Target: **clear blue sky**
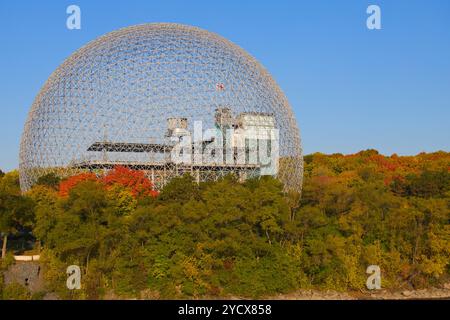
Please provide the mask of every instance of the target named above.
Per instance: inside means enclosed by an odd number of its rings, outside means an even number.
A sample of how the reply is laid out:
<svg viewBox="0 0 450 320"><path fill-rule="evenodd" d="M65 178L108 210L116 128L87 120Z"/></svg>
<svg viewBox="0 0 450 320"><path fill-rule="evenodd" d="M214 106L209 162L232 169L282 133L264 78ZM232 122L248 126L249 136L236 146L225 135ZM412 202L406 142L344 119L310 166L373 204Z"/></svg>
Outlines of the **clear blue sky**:
<svg viewBox="0 0 450 320"><path fill-rule="evenodd" d="M215 1L158 0L126 1L65 0L45 1L1 0L0 5L0 94L0 169L9 170L17 167L20 137L28 111L38 91L52 71L79 47L107 32L130 25L148 22L175 22L193 25L218 33L239 45L259 60L275 78L289 99L299 122L305 152L350 153L369 148L374 148L385 154L415 154L423 151L450 150L450 1L446 0L370 0L323 0L297 1L237 0ZM380 5L382 13L382 30L369 31L366 27L366 9L369 4ZM66 7L71 4L80 5L82 13L82 29L69 31L66 27Z"/></svg>

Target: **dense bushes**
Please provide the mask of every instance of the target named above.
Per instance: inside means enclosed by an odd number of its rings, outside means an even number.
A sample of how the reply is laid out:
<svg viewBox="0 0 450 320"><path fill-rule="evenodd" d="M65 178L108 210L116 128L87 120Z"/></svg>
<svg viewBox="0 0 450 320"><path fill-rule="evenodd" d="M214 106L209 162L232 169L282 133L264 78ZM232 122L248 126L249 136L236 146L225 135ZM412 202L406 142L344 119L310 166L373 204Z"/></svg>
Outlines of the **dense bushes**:
<svg viewBox="0 0 450 320"><path fill-rule="evenodd" d="M217 182L197 184L187 175L173 180L158 194L146 191L151 185L138 173L133 173L129 182L123 168L110 174L109 178L77 177L61 182L64 192L55 189L53 176L45 178L26 195L34 204L33 234L43 243L42 262L49 291L54 291L64 298L100 298L113 293L122 297L167 298L234 295L254 297L314 287L342 290L363 288L367 277L365 270L369 264L378 264L382 269L382 286L393 288L404 286L425 287L447 279L449 272L450 248L450 228L449 177L450 153L421 154L415 157L381 156L374 149L349 156L316 154L305 157L305 181L301 201L296 194L284 194L280 183L269 176L239 184L231 175ZM82 267L82 290L69 292L65 287L65 269L70 263Z"/></svg>

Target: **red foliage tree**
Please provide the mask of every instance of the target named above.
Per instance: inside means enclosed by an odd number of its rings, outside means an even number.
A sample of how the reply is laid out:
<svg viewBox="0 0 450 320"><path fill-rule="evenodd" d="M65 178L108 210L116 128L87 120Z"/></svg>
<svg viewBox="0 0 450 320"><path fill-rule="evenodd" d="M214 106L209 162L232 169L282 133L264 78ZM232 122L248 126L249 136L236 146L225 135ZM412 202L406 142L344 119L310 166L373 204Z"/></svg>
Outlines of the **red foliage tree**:
<svg viewBox="0 0 450 320"><path fill-rule="evenodd" d="M116 166L113 170L109 171L107 175L102 178L102 182L107 186L111 186L115 184L121 185L130 189L134 197L146 196L150 196L154 197L158 195L157 191L153 190L153 185L151 181L145 176L143 171L133 170L127 168L122 166Z"/></svg>
<svg viewBox="0 0 450 320"><path fill-rule="evenodd" d="M59 189L59 195L63 197L65 197L69 195L70 190L74 187L79 183L85 181L97 181L97 178L95 174L91 173L80 173L82 174L75 175L68 178L60 182Z"/></svg>

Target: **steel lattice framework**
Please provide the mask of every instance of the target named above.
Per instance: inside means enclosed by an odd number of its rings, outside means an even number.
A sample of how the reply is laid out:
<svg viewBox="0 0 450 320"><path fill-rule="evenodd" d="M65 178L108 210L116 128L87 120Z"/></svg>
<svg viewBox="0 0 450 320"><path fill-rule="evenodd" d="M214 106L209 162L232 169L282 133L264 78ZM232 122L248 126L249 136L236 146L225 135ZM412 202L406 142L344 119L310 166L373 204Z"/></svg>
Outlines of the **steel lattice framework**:
<svg viewBox="0 0 450 320"><path fill-rule="evenodd" d="M174 163L169 156L175 146L169 137L186 135L193 131L195 121L201 121L203 129L210 128L222 129L227 126L237 128L253 121L260 125L264 121L279 131L279 155L277 176L285 184L285 190L301 191L303 171L303 162L300 135L296 121L287 99L270 75L258 62L241 48L218 35L195 27L176 24L159 23L132 26L109 33L91 42L74 53L51 75L35 99L28 116L22 137L20 151L20 181L22 190L28 190L41 175L54 172L63 177L87 170L100 174L118 164L145 171L158 189L174 176L189 172L200 181L217 178L231 172L243 178L260 174L259 164L224 164L210 163L194 164Z"/></svg>

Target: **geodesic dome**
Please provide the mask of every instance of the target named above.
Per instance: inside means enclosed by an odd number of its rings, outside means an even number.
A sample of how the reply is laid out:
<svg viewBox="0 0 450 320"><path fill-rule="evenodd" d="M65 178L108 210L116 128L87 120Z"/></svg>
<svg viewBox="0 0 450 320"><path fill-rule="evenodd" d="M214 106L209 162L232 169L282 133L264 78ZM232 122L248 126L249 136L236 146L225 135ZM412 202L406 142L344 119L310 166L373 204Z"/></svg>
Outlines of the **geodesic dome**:
<svg viewBox="0 0 450 320"><path fill-rule="evenodd" d="M189 172L199 181L215 179L231 172L245 178L261 174L261 165L253 164L217 163L192 164L172 161L170 155L174 150L174 138L193 134L195 123L201 121L202 129L213 128L220 131L225 128L240 130L246 126L278 129L279 149L278 167L275 175L285 184L285 190L301 191L303 166L300 136L296 121L287 99L270 75L258 62L241 48L216 34L194 27L176 24L158 23L133 26L111 32L89 43L70 56L49 78L35 99L27 119L22 137L20 151L20 181L22 190L28 190L43 175L53 172L63 177L87 170L99 173L118 165L144 170L158 189L175 176ZM207 138L199 141L203 147L214 140Z"/></svg>

